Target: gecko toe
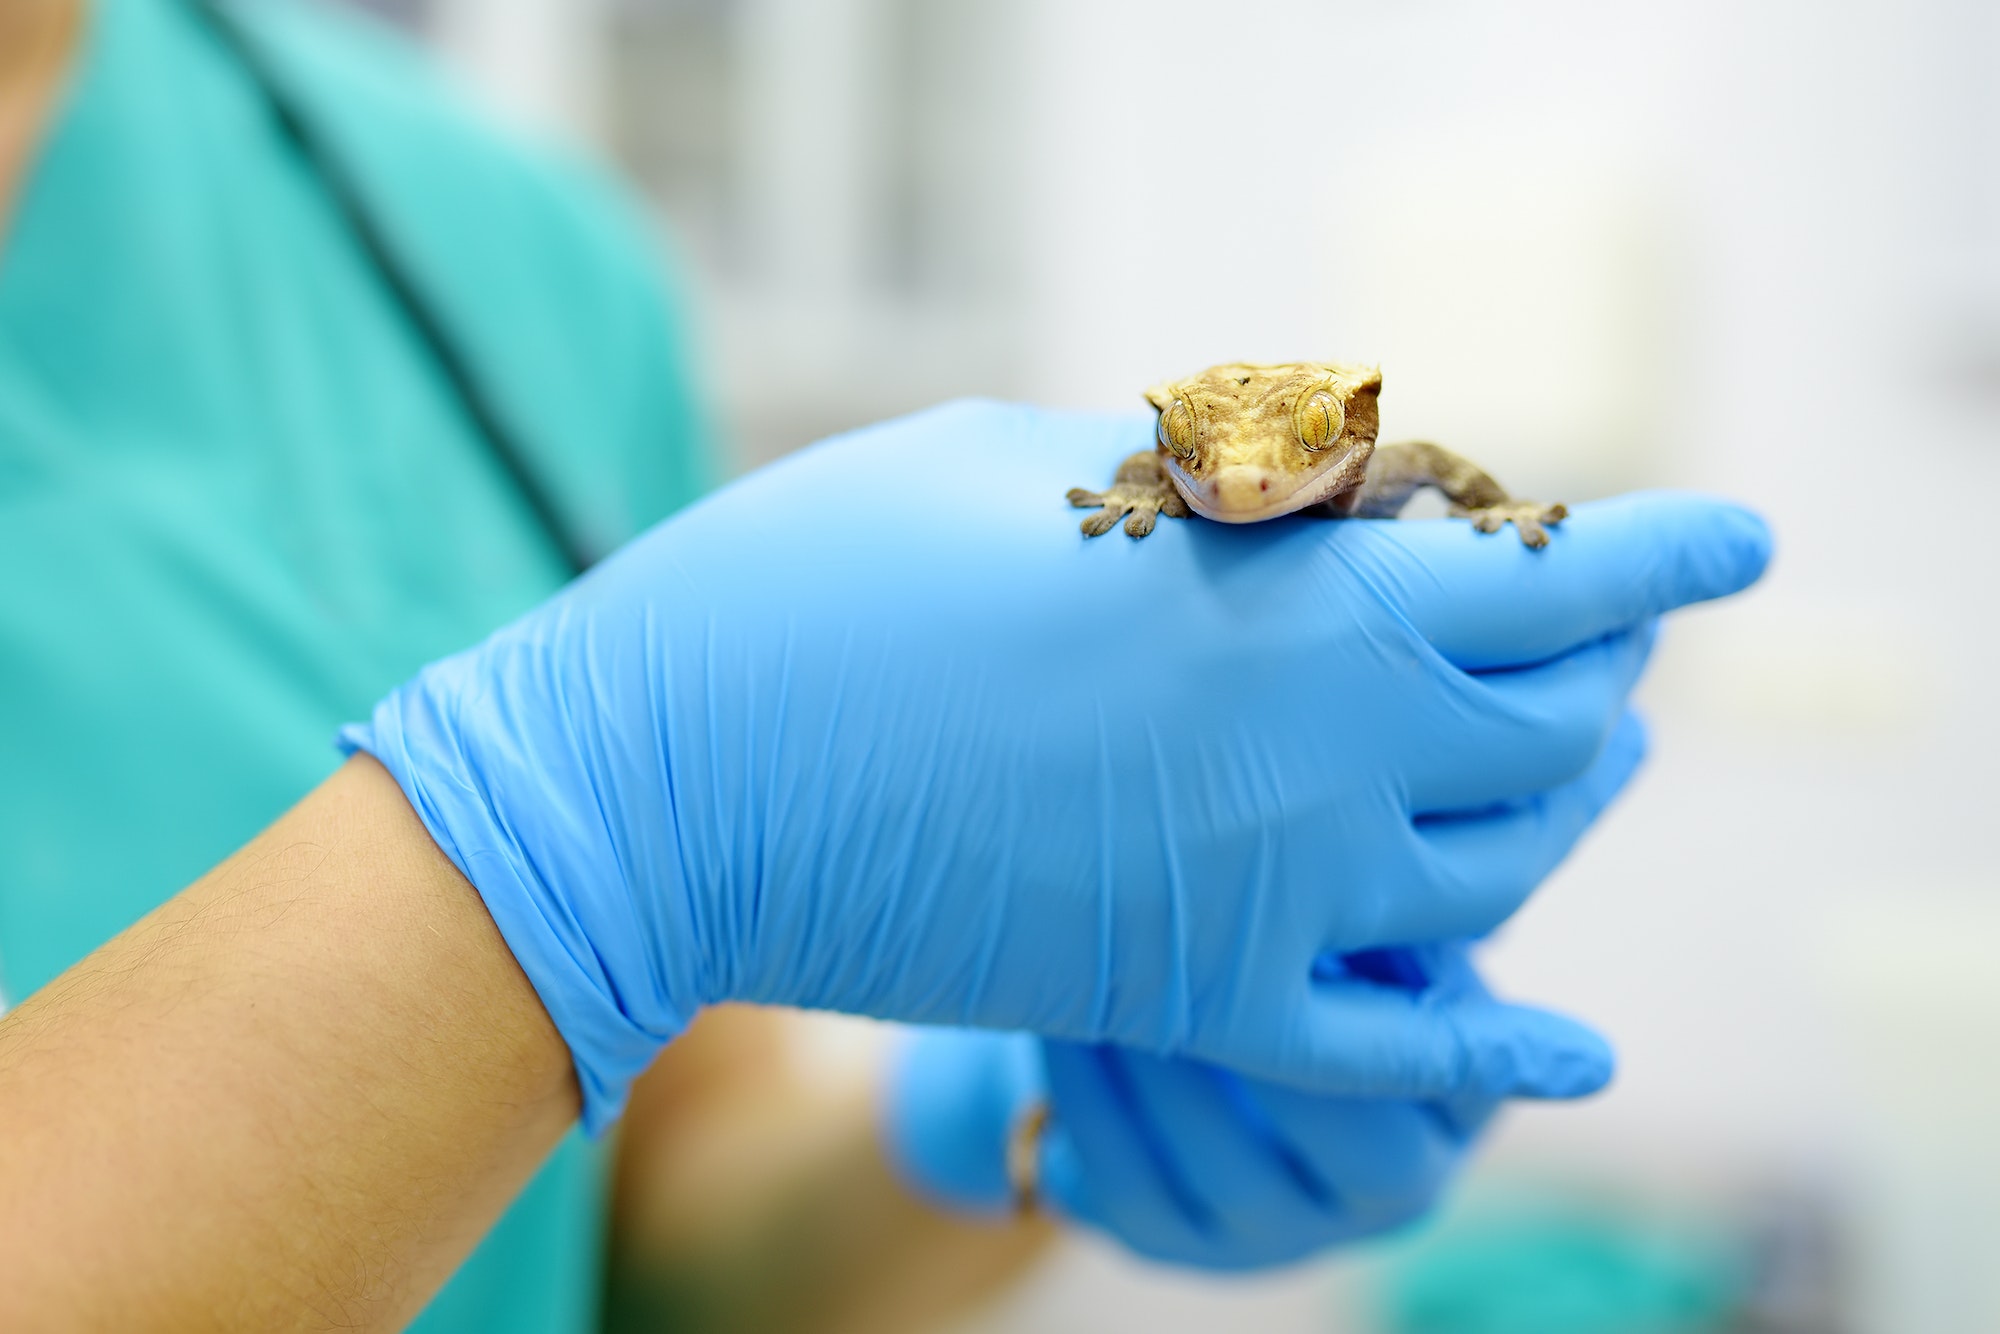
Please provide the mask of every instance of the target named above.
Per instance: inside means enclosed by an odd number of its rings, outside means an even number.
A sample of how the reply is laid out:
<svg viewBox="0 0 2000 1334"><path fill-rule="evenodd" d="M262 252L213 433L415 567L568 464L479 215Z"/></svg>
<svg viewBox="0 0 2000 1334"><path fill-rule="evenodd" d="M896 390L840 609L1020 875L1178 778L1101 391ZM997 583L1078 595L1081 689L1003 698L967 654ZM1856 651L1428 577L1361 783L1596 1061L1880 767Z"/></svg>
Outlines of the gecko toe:
<svg viewBox="0 0 2000 1334"><path fill-rule="evenodd" d="M1488 534L1497 533L1510 523L1514 526L1522 543L1532 549L1541 549L1549 545L1550 537L1545 525L1553 526L1568 516L1566 506L1530 501L1509 501L1482 508L1458 511L1470 520L1477 531Z"/></svg>
<svg viewBox="0 0 2000 1334"><path fill-rule="evenodd" d="M1122 521L1126 532L1135 539L1147 537L1154 529L1161 514L1184 519L1192 515L1153 455L1134 456L1122 463L1116 484L1101 492L1072 487L1066 494L1069 504L1082 508L1101 506L1079 524L1086 537L1102 536Z"/></svg>
<svg viewBox="0 0 2000 1334"><path fill-rule="evenodd" d="M1100 536L1110 531L1118 522L1121 516L1121 511L1108 505L1085 518L1080 525L1081 531L1088 537Z"/></svg>

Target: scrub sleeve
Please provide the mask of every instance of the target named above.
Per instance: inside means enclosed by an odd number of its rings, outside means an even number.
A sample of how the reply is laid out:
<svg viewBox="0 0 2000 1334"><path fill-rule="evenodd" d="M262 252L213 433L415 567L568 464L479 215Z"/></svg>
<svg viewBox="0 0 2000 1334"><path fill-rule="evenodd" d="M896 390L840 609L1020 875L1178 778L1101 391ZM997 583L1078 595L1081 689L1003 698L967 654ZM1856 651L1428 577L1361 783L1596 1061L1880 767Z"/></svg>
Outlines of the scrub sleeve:
<svg viewBox="0 0 2000 1334"><path fill-rule="evenodd" d="M479 436L330 203L324 183L281 134L242 67L182 0L95 0L79 70L0 239L0 963L12 998L37 988L247 840L336 766L332 734L427 660L466 645L549 594L567 576L558 548ZM710 480L706 438L687 387L685 349L652 235L642 219L588 168L503 141L465 111L416 54L360 17L288 3L246 7L254 37L356 180L570 525L600 547L620 540L690 499ZM545 1334L593 1329L600 1269L601 1168L595 1148L573 1134L415 1326L418 1331Z"/></svg>

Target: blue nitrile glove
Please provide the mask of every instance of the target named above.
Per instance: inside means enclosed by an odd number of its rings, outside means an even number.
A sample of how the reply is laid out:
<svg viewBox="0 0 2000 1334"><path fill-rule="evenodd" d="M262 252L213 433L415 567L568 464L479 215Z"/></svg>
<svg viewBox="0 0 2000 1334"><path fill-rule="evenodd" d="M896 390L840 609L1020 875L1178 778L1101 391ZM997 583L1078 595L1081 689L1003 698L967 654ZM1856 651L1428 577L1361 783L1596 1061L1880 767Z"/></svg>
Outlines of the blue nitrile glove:
<svg viewBox="0 0 2000 1334"><path fill-rule="evenodd" d="M1245 528L1173 520L1144 541L1083 539L1063 495L1152 440L1149 421L965 402L829 440L742 480L651 530L553 599L473 649L429 666L343 736L387 765L442 848L474 883L573 1052L591 1127L614 1116L629 1081L703 1004L736 999L829 1008L914 1022L1012 1028L1198 1057L1327 1092L1433 1097L1464 1091L1561 1095L1599 1084L1609 1063L1599 1040L1564 1019L1484 1001L1417 1009L1387 1006L1371 988L1308 985L1316 955L1485 931L1509 914L1594 817L1628 762L1601 752L1645 658L1651 617L1744 587L1767 561L1766 529L1741 508L1685 495L1637 496L1578 508L1543 552L1460 523L1281 520Z"/></svg>
<svg viewBox="0 0 2000 1334"><path fill-rule="evenodd" d="M1480 1093L1438 1102L1336 1097L1246 1078L1215 1066L1118 1048L971 1030L925 1029L899 1053L884 1103L884 1145L908 1185L951 1208L994 1215L1012 1207L1007 1146L1030 1106L1045 1101L1049 1114L1039 1145L1038 1198L1057 1214L1101 1231L1149 1258L1212 1269L1246 1269L1281 1264L1400 1227L1427 1212L1498 1103ZM1422 996L1399 1002L1440 1005L1487 995L1459 946L1416 950L1434 981Z"/></svg>

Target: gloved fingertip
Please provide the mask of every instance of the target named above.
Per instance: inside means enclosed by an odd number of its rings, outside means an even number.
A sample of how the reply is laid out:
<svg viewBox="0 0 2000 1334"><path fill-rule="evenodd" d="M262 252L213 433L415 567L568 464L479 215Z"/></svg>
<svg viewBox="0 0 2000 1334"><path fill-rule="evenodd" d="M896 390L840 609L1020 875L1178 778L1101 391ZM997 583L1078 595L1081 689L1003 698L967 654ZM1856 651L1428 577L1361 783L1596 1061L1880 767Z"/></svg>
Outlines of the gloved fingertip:
<svg viewBox="0 0 2000 1334"><path fill-rule="evenodd" d="M1722 525L1728 535L1738 567L1743 576L1743 585L1753 582L1767 569L1774 553L1774 536L1768 522L1759 514L1743 506L1728 504L1723 507L1727 512Z"/></svg>
<svg viewBox="0 0 2000 1334"><path fill-rule="evenodd" d="M1642 712L1629 706L1621 716L1613 731L1612 744L1621 751L1642 759L1649 751L1651 740L1651 727Z"/></svg>
<svg viewBox="0 0 2000 1334"><path fill-rule="evenodd" d="M1579 521L1604 520L1606 533L1619 535L1609 549L1622 552L1622 559L1608 556L1603 567L1644 592L1643 604L1655 616L1686 605L1733 595L1759 580L1770 562L1774 543L1769 525L1759 514L1735 502L1697 493L1655 491L1632 493L1578 509Z"/></svg>
<svg viewBox="0 0 2000 1334"><path fill-rule="evenodd" d="M1506 1005L1481 1005L1461 1014L1458 1025L1459 1039L1465 1047L1464 1076L1456 1095L1479 1094L1495 1097L1565 1100L1588 1096L1610 1083L1616 1060L1609 1043L1595 1031L1565 1016L1529 1007Z"/></svg>
<svg viewBox="0 0 2000 1334"><path fill-rule="evenodd" d="M1641 715L1628 708L1619 718L1606 742L1600 763L1603 773L1601 786L1607 800L1623 789L1646 759L1650 749L1650 729Z"/></svg>
<svg viewBox="0 0 2000 1334"><path fill-rule="evenodd" d="M1733 502L1703 498L1704 521L1690 533L1686 554L1691 582L1686 601L1699 601L1727 596L1743 590L1761 579L1772 558L1774 542L1770 526L1758 513Z"/></svg>
<svg viewBox="0 0 2000 1334"><path fill-rule="evenodd" d="M1608 1045L1600 1043L1597 1050L1575 1049L1552 1057L1540 1087L1531 1095L1554 1100L1572 1100L1594 1095L1610 1083L1615 1072L1615 1058Z"/></svg>
<svg viewBox="0 0 2000 1334"><path fill-rule="evenodd" d="M1524 1062L1521 1086L1514 1091L1516 1096L1566 1101L1592 1095L1609 1084L1615 1072L1616 1060L1611 1044L1593 1030L1559 1016L1547 1015L1550 1024L1530 1062Z"/></svg>

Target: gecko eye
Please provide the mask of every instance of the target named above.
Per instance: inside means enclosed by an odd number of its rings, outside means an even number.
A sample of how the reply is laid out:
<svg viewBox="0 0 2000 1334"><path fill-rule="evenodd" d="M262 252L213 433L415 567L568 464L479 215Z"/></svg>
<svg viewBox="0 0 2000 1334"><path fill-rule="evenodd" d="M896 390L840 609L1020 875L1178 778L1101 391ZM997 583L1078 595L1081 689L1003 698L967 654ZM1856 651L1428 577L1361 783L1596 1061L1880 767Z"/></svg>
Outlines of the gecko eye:
<svg viewBox="0 0 2000 1334"><path fill-rule="evenodd" d="M1183 400L1177 399L1161 413L1158 425L1158 437L1161 444L1182 459L1191 459L1194 453L1194 424L1191 412Z"/></svg>
<svg viewBox="0 0 2000 1334"><path fill-rule="evenodd" d="M1299 440L1310 451L1322 450L1339 437L1345 426L1344 411L1337 399L1325 390L1319 390L1302 399L1295 413L1295 426Z"/></svg>

